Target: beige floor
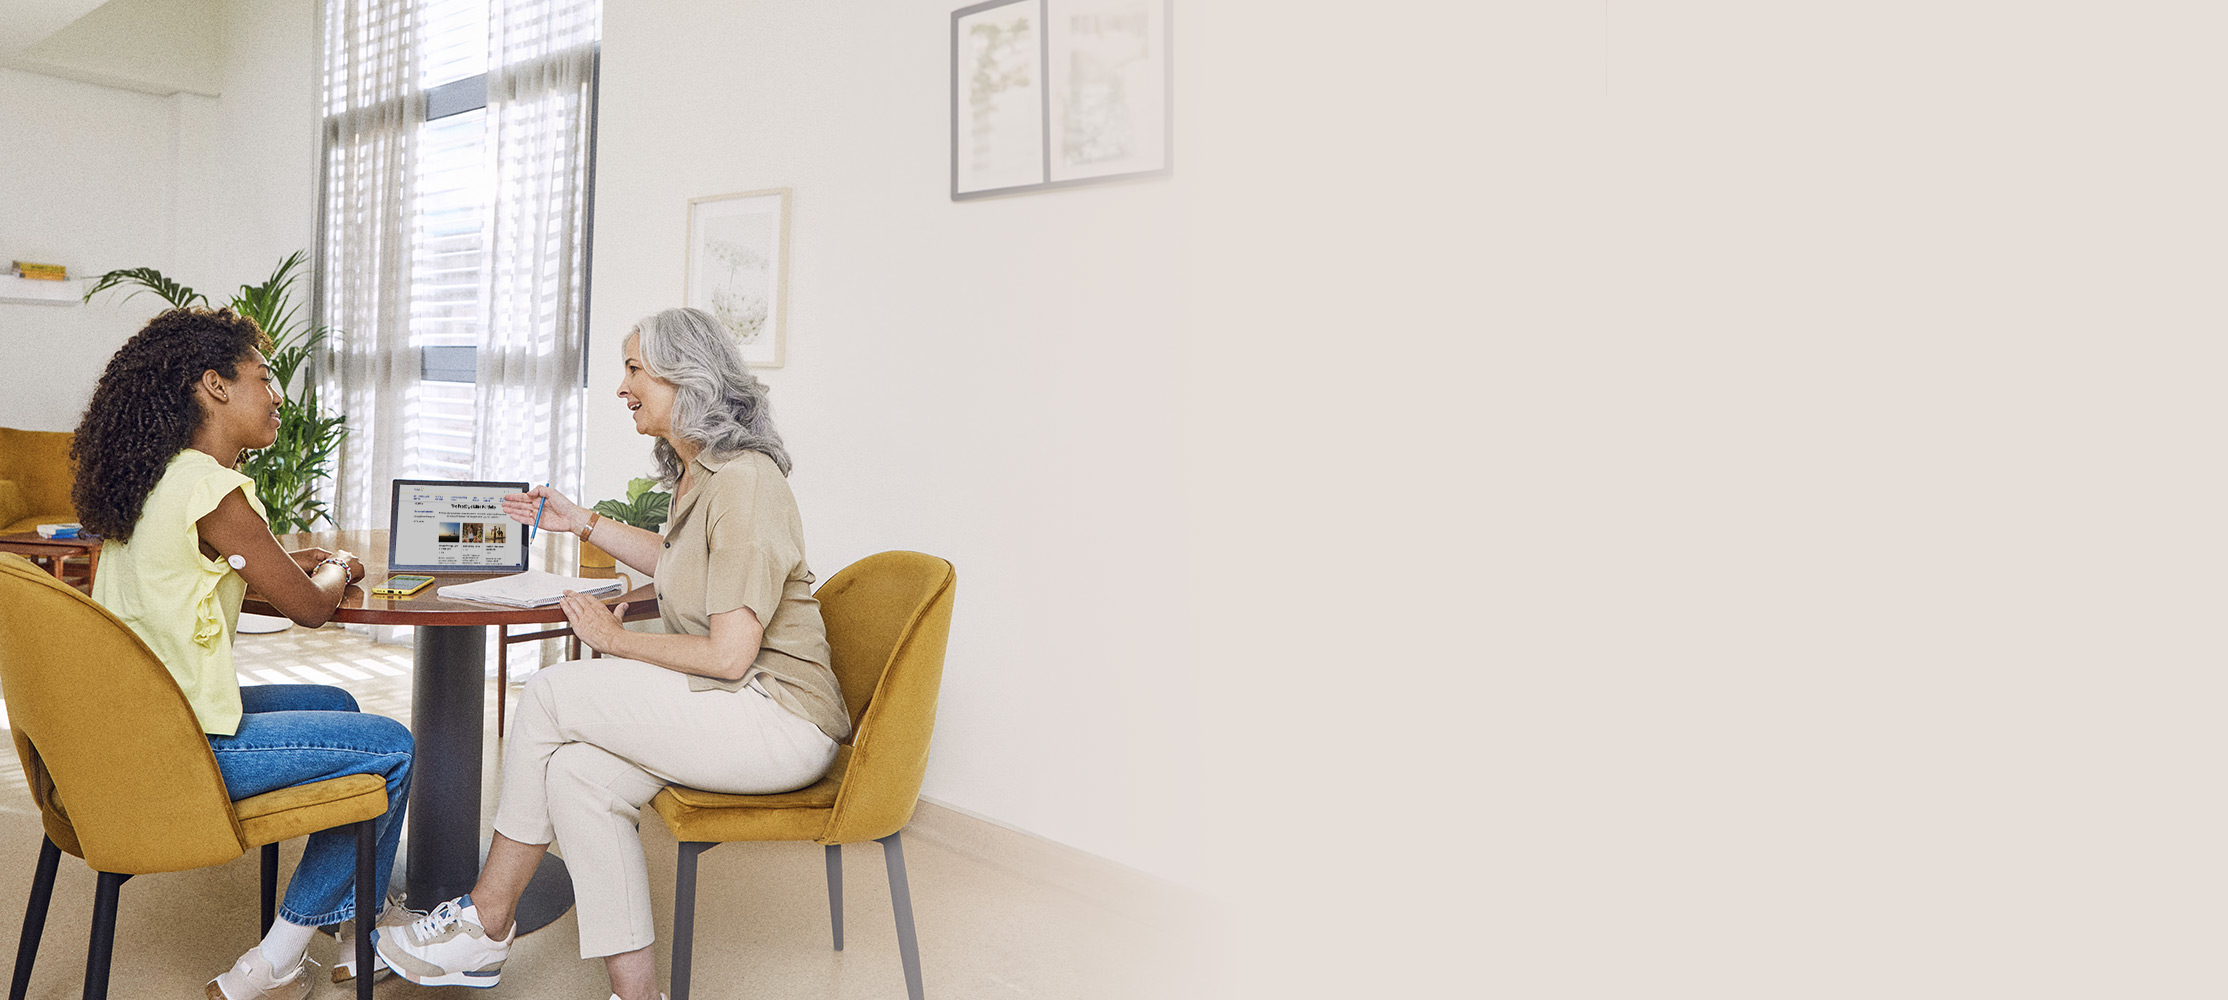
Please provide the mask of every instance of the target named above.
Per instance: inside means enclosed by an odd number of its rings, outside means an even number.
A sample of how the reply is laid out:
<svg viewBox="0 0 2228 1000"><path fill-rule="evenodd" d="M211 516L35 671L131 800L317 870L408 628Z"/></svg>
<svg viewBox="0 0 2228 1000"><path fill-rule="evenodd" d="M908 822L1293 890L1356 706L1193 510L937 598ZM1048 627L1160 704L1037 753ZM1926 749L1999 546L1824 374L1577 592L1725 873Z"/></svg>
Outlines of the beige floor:
<svg viewBox="0 0 2228 1000"><path fill-rule="evenodd" d="M1153 916L1074 888L1073 865L1058 879L1033 870L1042 851L1002 851L998 840L949 836L953 819L906 833L905 846L928 997L1137 998L1198 995L1198 949L1186 919ZM846 950L831 949L820 848L811 844L733 844L709 851L701 861L695 997L903 998L905 994L880 848L871 844L845 848ZM252 854L215 869L136 878L123 888L111 996L121 1000L202 997L202 984L256 941L257 866ZM410 651L330 627L240 638L237 649L242 682L331 682L354 692L366 710L409 719ZM375 991L382 997L601 998L609 994L600 963L580 961L573 915L521 940L499 987L480 992L385 981ZM94 878L81 862L65 856L29 996L57 1000L80 996ZM12 752L0 769L0 941L16 941L41 834ZM664 938L670 927L675 841L652 813L641 823ZM482 830L496 794L492 733ZM321 983L313 997L341 998L353 991ZM301 844L296 840L282 852L282 872L290 870ZM320 939L310 955L328 962L333 944ZM670 956L666 939L656 945L662 971Z"/></svg>

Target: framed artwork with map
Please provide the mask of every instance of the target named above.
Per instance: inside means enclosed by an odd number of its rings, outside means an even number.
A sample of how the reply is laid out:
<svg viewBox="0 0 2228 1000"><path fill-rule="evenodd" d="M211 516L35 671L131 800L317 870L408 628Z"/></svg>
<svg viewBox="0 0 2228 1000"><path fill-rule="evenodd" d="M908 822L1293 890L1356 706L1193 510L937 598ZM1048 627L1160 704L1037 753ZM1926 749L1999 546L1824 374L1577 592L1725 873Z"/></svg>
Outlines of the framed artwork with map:
<svg viewBox="0 0 2228 1000"><path fill-rule="evenodd" d="M746 363L753 368L781 368L785 360L786 275L788 262L789 187L694 198L689 203L683 303L713 314L734 338Z"/></svg>
<svg viewBox="0 0 2228 1000"><path fill-rule="evenodd" d="M952 12L951 199L960 200L1165 174L1172 171L1173 120L1170 0L990 0Z"/></svg>

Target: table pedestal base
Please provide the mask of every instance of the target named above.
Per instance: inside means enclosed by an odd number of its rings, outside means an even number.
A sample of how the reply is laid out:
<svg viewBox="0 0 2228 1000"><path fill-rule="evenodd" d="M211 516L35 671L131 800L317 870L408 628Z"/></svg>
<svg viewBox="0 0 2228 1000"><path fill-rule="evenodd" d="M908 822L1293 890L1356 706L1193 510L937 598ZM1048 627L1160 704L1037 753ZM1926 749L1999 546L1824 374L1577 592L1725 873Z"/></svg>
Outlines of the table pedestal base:
<svg viewBox="0 0 2228 1000"><path fill-rule="evenodd" d="M401 863L408 907L423 911L470 892L480 871L481 748L485 734L485 626L418 626L414 638L414 683L411 727L416 744L405 855ZM546 853L516 908L517 933L533 932L561 917L574 901L568 872L561 858Z"/></svg>
<svg viewBox="0 0 2228 1000"><path fill-rule="evenodd" d="M416 745L409 803L405 880L409 908L423 911L471 891L479 870L482 741L484 736L485 682L485 626L420 626L415 629L411 731Z"/></svg>

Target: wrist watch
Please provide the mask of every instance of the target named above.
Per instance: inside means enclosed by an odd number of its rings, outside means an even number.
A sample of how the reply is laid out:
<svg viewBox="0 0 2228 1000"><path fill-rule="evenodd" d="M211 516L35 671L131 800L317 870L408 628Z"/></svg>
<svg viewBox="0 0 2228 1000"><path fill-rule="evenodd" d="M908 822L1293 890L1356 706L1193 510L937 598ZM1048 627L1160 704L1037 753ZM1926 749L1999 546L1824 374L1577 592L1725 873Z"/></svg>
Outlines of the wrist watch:
<svg viewBox="0 0 2228 1000"><path fill-rule="evenodd" d="M577 536L584 542L589 540L601 519L601 514L590 510L590 519Z"/></svg>

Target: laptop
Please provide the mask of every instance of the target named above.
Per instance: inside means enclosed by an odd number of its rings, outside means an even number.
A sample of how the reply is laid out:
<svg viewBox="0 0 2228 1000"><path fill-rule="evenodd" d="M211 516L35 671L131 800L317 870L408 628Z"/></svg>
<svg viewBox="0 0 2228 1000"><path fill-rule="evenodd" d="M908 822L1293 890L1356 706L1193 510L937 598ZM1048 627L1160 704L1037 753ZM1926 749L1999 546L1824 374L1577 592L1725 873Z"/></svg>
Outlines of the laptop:
<svg viewBox="0 0 2228 1000"><path fill-rule="evenodd" d="M489 574L524 572L528 567L527 526L513 521L502 512L501 497L529 490L528 483L398 479L393 481L387 565L389 573Z"/></svg>

